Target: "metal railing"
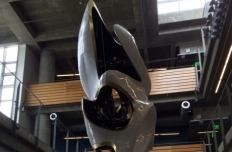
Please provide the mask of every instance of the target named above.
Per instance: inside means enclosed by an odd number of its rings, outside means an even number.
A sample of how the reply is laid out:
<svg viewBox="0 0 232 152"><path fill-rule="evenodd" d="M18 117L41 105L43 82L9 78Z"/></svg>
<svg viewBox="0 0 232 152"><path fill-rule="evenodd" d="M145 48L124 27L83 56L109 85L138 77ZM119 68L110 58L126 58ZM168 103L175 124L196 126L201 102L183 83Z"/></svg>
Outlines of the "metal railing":
<svg viewBox="0 0 232 152"><path fill-rule="evenodd" d="M59 146L59 145L63 145L65 148L65 152L70 151L69 147L72 146L73 150L73 144L71 145L69 138L75 137L76 135L62 123L62 121L58 119L59 115L60 114L56 114L57 118L49 117L50 114L54 115L50 109L44 105L42 101L32 92L28 89L24 83L16 76L16 73L11 73L14 77L14 90L12 94L12 99L6 100L1 100L1 110L7 111L6 106L4 110L3 107L4 103L9 104L8 108L11 109L10 115L7 115L8 119L4 116L7 112L4 113L0 112L1 117L8 120L12 122L12 127L10 126L8 127L9 131L9 136L11 133L15 134L14 139L16 145L9 145L7 150L17 150L17 144L25 140L27 145L36 151L40 151L41 150L47 152L51 150L55 152ZM32 107L28 107L24 104L25 98L25 93L30 93L37 101L39 106ZM82 140L77 140L79 146L74 149L78 152L85 152L86 146L80 142ZM4 127L4 122L0 122L0 127ZM64 128L64 131L59 131L59 127ZM27 135L26 137L22 135L22 131ZM1 65L5 68L8 68L3 64ZM7 85L3 87L7 89ZM9 93L8 91L4 93Z"/></svg>
<svg viewBox="0 0 232 152"><path fill-rule="evenodd" d="M206 152L220 152L224 150L227 146L230 139L227 138L227 133L231 130L232 122L232 103L231 96L230 91L231 93L231 88L228 84L228 82L232 77L231 72L232 72L232 68L229 76L221 94L214 111L212 114L210 123L208 127L205 135L203 140L207 146ZM221 108L223 105L223 109ZM226 118L224 118L225 116L226 114Z"/></svg>

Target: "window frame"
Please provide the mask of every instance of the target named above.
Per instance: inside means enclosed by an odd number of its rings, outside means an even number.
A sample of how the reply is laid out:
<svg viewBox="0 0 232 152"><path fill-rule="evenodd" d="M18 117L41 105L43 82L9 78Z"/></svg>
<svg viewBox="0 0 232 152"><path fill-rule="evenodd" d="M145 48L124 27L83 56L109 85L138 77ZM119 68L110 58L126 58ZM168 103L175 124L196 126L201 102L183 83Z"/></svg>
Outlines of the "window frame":
<svg viewBox="0 0 232 152"><path fill-rule="evenodd" d="M0 73L1 71L0 76L0 110L1 108L1 103L6 102L11 102L11 106L10 113L9 117L12 118L13 109L14 105L15 86L16 82L16 78L14 78L14 80L13 84L8 85L4 85L4 78L7 76L13 76L15 77L17 70L18 58L19 50L19 46L17 45L13 45L15 46L11 46L1 47L0 49L3 49L3 58L1 59L0 60L1 61L0 66L1 66ZM10 47L14 47L18 48L16 50L17 52L16 61L6 61L7 53L7 48L9 48ZM12 96L11 99L3 100L2 101L2 97L3 89L6 88L12 88L13 90ZM16 68L15 67L15 72L12 72L9 70L11 72L5 73L7 68L6 69L7 65L8 64L15 64Z"/></svg>

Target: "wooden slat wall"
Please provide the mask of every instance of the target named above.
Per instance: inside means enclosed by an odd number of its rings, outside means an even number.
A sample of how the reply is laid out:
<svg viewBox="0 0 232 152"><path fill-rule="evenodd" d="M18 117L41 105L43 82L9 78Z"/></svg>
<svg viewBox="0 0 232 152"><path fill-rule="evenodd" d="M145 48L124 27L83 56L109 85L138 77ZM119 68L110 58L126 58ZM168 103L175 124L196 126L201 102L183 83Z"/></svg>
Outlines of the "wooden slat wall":
<svg viewBox="0 0 232 152"><path fill-rule="evenodd" d="M204 152L204 149L202 144L191 144L187 145L179 145L169 146L165 146L153 147L153 149L149 152Z"/></svg>
<svg viewBox="0 0 232 152"><path fill-rule="evenodd" d="M153 147L153 149L149 152L204 152L204 149L202 144L191 144L187 145L183 145L167 146L163 146ZM105 150L103 151L101 152L109 152ZM87 151L90 152L96 152L94 151Z"/></svg>
<svg viewBox="0 0 232 152"><path fill-rule="evenodd" d="M184 68L178 69L168 70L153 72L149 72L149 74L151 81L151 90L150 95L165 94L181 92L194 91L196 87L196 79L195 68L193 67L189 67L191 68Z"/></svg>
<svg viewBox="0 0 232 152"><path fill-rule="evenodd" d="M194 66L189 68L185 68L169 70L150 72L149 71L149 75L151 79L151 85L152 83L151 91L150 95L154 95L163 94L183 92L194 91L196 87L196 81L195 70ZM44 105L49 105L60 104L80 102L83 96L86 96L83 90L79 79L74 81L58 82L53 83L37 84L29 85L27 86L29 90L31 90ZM35 98L28 92L26 92L26 95L25 100L26 106L37 106L40 104L39 103L36 98ZM117 95L114 90L113 93L114 97L115 97L119 96Z"/></svg>

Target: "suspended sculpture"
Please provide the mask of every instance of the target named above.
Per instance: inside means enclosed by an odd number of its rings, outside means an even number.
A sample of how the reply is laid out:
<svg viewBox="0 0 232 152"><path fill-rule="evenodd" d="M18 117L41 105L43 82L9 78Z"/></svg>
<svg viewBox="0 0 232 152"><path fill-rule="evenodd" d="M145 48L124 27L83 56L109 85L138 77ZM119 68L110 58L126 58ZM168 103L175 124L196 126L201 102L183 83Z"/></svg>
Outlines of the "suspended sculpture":
<svg viewBox="0 0 232 152"><path fill-rule="evenodd" d="M151 87L150 79L133 37L126 29L119 25L114 25L114 31L120 42L116 41L110 34L107 29L93 0L89 0L88 4L84 13L79 33L78 46L78 66L82 85L87 97L82 98L82 108L87 132L91 145L95 151L108 150L112 152L147 152L152 149L154 140L156 117L156 110L153 104L148 101L148 97ZM118 99L114 99L112 92L112 90L116 90L118 94ZM114 104L119 102L119 107Z"/></svg>

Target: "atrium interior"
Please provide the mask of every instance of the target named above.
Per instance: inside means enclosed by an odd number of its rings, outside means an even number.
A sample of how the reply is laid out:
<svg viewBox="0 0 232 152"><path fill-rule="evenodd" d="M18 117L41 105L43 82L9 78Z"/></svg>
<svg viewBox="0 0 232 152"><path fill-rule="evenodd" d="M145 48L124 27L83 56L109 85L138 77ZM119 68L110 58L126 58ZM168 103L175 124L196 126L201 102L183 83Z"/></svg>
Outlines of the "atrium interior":
<svg viewBox="0 0 232 152"><path fill-rule="evenodd" d="M208 152L228 152L232 150L232 102L231 98L232 92L232 61L231 57L232 47L232 0L104 0L94 0L106 27L112 37L117 41L119 40L114 30L113 25L118 24L126 28L134 38L146 68L151 81L151 89L148 99L156 107L157 119L155 130L153 148L150 152L170 152L183 150L187 151ZM88 0L0 0L0 121L0 152L31 152L38 151L49 152L53 151L60 152L74 151L79 152L93 152L94 150L90 143L86 131L82 109L82 98L86 96L81 84L78 66L78 37L82 20ZM113 90L112 95L114 99L115 108L120 107L118 90ZM117 60L119 67L124 60ZM103 152L112 152L107 149Z"/></svg>

